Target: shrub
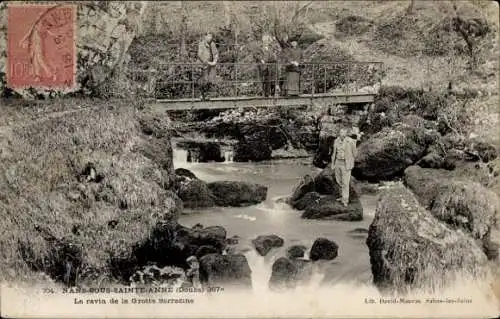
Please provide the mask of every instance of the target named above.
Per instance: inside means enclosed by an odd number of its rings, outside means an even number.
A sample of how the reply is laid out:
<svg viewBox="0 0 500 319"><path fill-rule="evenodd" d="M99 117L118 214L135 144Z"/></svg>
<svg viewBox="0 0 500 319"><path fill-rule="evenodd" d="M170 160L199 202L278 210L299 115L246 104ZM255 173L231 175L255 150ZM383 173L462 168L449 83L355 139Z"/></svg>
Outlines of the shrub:
<svg viewBox="0 0 500 319"><path fill-rule="evenodd" d="M373 25L373 21L372 21L360 16L350 15L343 18L336 22L335 27L336 25L336 31L341 35L354 36L358 36L363 34L367 32Z"/></svg>

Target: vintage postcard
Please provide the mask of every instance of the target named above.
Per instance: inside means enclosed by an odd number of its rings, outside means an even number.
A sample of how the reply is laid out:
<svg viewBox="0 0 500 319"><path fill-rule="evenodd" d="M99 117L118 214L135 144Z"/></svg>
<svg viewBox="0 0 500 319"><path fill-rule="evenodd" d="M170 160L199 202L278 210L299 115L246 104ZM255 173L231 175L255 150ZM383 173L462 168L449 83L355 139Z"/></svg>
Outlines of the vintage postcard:
<svg viewBox="0 0 500 319"><path fill-rule="evenodd" d="M0 310L1 318L409 318L500 318L500 230L499 19L499 5L492 1L404 1L6 1L0 3Z"/></svg>

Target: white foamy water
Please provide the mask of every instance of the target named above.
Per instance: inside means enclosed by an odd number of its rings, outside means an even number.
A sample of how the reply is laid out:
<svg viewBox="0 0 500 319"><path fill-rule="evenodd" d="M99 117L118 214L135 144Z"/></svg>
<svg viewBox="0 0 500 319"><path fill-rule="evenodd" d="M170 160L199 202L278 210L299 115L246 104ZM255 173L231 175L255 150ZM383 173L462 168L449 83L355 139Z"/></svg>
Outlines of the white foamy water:
<svg viewBox="0 0 500 319"><path fill-rule="evenodd" d="M240 218L245 219L251 221L255 221L256 219L256 217L251 216L244 214L240 214L233 216L236 218Z"/></svg>
<svg viewBox="0 0 500 319"><path fill-rule="evenodd" d="M233 151L231 151L227 150L229 151L224 151L225 164L226 163L233 162L233 158L234 156Z"/></svg>

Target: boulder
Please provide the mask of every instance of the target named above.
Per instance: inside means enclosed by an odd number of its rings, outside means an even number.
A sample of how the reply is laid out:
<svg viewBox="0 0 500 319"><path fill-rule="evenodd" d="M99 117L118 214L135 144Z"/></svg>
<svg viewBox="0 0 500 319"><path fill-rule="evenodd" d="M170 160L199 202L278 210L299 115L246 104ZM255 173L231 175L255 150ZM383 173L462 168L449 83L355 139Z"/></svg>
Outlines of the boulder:
<svg viewBox="0 0 500 319"><path fill-rule="evenodd" d="M299 210L304 210L307 208L319 203L321 196L319 193L313 191L313 192L306 193L306 194L294 202L290 203L293 208Z"/></svg>
<svg viewBox="0 0 500 319"><path fill-rule="evenodd" d="M224 227L220 226L209 226L198 230L201 235L202 239L207 237L213 237L221 239L225 238L227 235L227 233Z"/></svg>
<svg viewBox="0 0 500 319"><path fill-rule="evenodd" d="M351 181L350 190L350 204L346 207L336 200L341 197L340 188L335 180L333 171L329 166L314 177L306 175L295 189L287 202L296 209L306 211L302 214L302 218L320 218L340 220L348 220L355 221L362 220L363 216L363 209L358 196L354 188L353 181Z"/></svg>
<svg viewBox="0 0 500 319"><path fill-rule="evenodd" d="M183 268L187 267L186 260L188 257L199 254L203 255L208 251L214 251L218 253L222 253L226 246L226 232L224 228L220 226L214 226L203 228L190 228L174 223L159 223L153 228L149 237L135 246L133 255L134 261L138 264L156 263L160 266L174 266Z"/></svg>
<svg viewBox="0 0 500 319"><path fill-rule="evenodd" d="M462 161L466 161L473 160L473 158L463 150L453 148L448 150L447 151L445 157L445 161L456 163Z"/></svg>
<svg viewBox="0 0 500 319"><path fill-rule="evenodd" d="M455 181L451 180L444 184L439 186L437 193L432 202L430 210L435 217L451 226L453 228L460 228L466 233L470 233L473 238L485 241L489 240L489 235L492 227L496 224L499 208L499 204L497 195L476 182Z"/></svg>
<svg viewBox="0 0 500 319"><path fill-rule="evenodd" d="M479 183L483 179L490 180L482 175L486 172L467 167L460 167L458 173L440 169L426 169L415 166L405 169L404 183L416 196L421 205L430 210L435 217L453 228L460 228L464 232L479 240L486 241L491 227L495 224L498 217L499 205L498 197L495 192L485 187L486 183Z"/></svg>
<svg viewBox="0 0 500 319"><path fill-rule="evenodd" d="M175 175L188 178L191 179L197 179L197 177L194 173L187 169L183 168L179 168L175 169Z"/></svg>
<svg viewBox="0 0 500 319"><path fill-rule="evenodd" d="M187 281L184 270L182 268L167 266L160 268L154 265L147 265L138 270L129 278L129 282L137 285L144 284L156 284L164 286L174 287Z"/></svg>
<svg viewBox="0 0 500 319"><path fill-rule="evenodd" d="M292 194L288 199L290 203L293 203L301 198L306 194L310 192L313 192L315 188L314 183L314 178L309 175L305 175L299 182L292 192Z"/></svg>
<svg viewBox="0 0 500 319"><path fill-rule="evenodd" d="M298 270L297 266L290 260L284 257L281 257L275 261L272 266L272 273L269 282L269 287L274 290L278 290L290 288L295 288L297 284L297 280Z"/></svg>
<svg viewBox="0 0 500 319"><path fill-rule="evenodd" d="M271 127L269 134L269 140L272 150L276 150L281 148L287 145L288 141L286 134L285 136L284 128L278 125Z"/></svg>
<svg viewBox="0 0 500 319"><path fill-rule="evenodd" d="M257 252L262 256L266 256L272 248L278 248L283 246L284 244L284 240L280 237L276 235L261 235L256 238L252 240L252 244L253 244Z"/></svg>
<svg viewBox="0 0 500 319"><path fill-rule="evenodd" d="M392 125L394 121L389 117L384 114L386 113L373 113L366 116L362 121L360 125L360 130L365 133L365 137L375 134L379 132L383 129ZM366 138L362 138L362 140L366 140Z"/></svg>
<svg viewBox="0 0 500 319"><path fill-rule="evenodd" d="M389 180L402 174L405 168L412 165L424 156L427 146L433 142L432 135L424 128L400 124L389 128L385 128L380 131L361 143L358 148L355 162L355 166L352 172L353 176L359 180L376 181Z"/></svg>
<svg viewBox="0 0 500 319"><path fill-rule="evenodd" d="M303 245L294 245L290 247L289 247L286 254L288 259L303 258L307 249L307 247Z"/></svg>
<svg viewBox="0 0 500 319"><path fill-rule="evenodd" d="M188 179L180 182L178 191L178 195L183 201L184 207L189 208L202 208L215 206L215 199L211 192L207 183L201 180L197 179Z"/></svg>
<svg viewBox="0 0 500 319"><path fill-rule="evenodd" d="M204 228L196 228L196 229L178 226L175 233L175 239L174 244L181 249L186 255L190 255L206 254L209 250L218 253L222 253L226 246L226 230L221 226L212 226Z"/></svg>
<svg viewBox="0 0 500 319"><path fill-rule="evenodd" d="M298 200L306 194L310 192L316 192L321 195L332 195L337 197L340 196L340 186L336 183L333 170L331 167L327 167L314 177L307 175L304 176L299 184L294 190L292 195L290 198L291 202ZM353 191L353 180L352 178L350 187Z"/></svg>
<svg viewBox="0 0 500 319"><path fill-rule="evenodd" d="M259 161L270 160L272 155L272 148L269 139L269 129L268 127L253 125L246 125L241 128L241 135L238 143L235 148L234 161L237 162Z"/></svg>
<svg viewBox="0 0 500 319"><path fill-rule="evenodd" d="M445 158L442 156L436 153L433 152L426 155L415 164L423 168L434 168L436 169L443 168L445 162Z"/></svg>
<svg viewBox="0 0 500 319"><path fill-rule="evenodd" d="M267 187L259 184L237 181L218 181L214 182L208 183L208 188L214 196L214 201L217 206L231 206L240 207L254 205L266 200L267 196Z"/></svg>
<svg viewBox="0 0 500 319"><path fill-rule="evenodd" d="M316 128L311 125L307 125L299 127L298 127L295 132L296 132L296 136L298 140L298 144L308 151L316 151L318 147L319 142L318 139L318 135L316 131ZM293 129L289 129L290 132Z"/></svg>
<svg viewBox="0 0 500 319"><path fill-rule="evenodd" d="M335 242L330 240L326 238L322 238L320 237L315 240L311 248L309 255L309 259L313 261L322 260L331 260L335 259L338 255L338 250L339 246Z"/></svg>
<svg viewBox="0 0 500 319"><path fill-rule="evenodd" d="M450 133L445 135L439 140L445 151L452 149L464 150L466 143L466 139L463 135L456 133Z"/></svg>
<svg viewBox="0 0 500 319"><path fill-rule="evenodd" d="M369 228L369 234L366 242L369 249L371 267L374 283L380 290L387 291L406 292L411 289L421 289L431 292L453 282L457 276L471 275L475 277L482 274L482 267L486 264L487 259L481 248L477 245L473 238L465 234L460 230L453 230L433 216L431 212L422 207L411 191L399 183L385 189L377 205L375 216Z"/></svg>
<svg viewBox="0 0 500 319"><path fill-rule="evenodd" d="M429 208L434 198L438 191L439 186L444 183L453 176L451 172L443 169L436 169L422 168L418 166L410 166L405 170L403 179L404 183L417 197L420 202L424 207Z"/></svg>
<svg viewBox="0 0 500 319"><path fill-rule="evenodd" d="M202 245L204 246L201 246L196 250L195 255L196 256L198 260L205 255L216 253L219 253L219 250L216 248L212 246L206 245Z"/></svg>
<svg viewBox="0 0 500 319"><path fill-rule="evenodd" d="M322 195L332 195L335 197L340 197L341 193L340 188L335 179L334 172L331 167L328 167L323 170L317 175L315 176L314 181L314 190ZM353 180L351 180L350 186L350 190L351 194L355 194L353 186Z"/></svg>
<svg viewBox="0 0 500 319"><path fill-rule="evenodd" d="M349 203L347 207L343 206L343 204L337 201L338 197L328 195L320 197L318 201L311 205L305 208L305 210L302 214L301 217L305 219L325 219L332 220L355 221L359 221L363 220L363 208L358 196L353 190L351 190Z"/></svg>
<svg viewBox="0 0 500 319"><path fill-rule="evenodd" d="M467 148L470 153L477 156L477 159L482 161L484 162L488 162L496 159L497 157L497 151L495 146L490 144L483 141L478 141L472 140L474 141L470 141L470 144L468 148Z"/></svg>
<svg viewBox="0 0 500 319"><path fill-rule="evenodd" d="M200 280L203 286L221 286L225 289L230 288L252 289L251 271L246 257L242 254L231 254L227 255L215 254L210 254L203 256L200 260Z"/></svg>

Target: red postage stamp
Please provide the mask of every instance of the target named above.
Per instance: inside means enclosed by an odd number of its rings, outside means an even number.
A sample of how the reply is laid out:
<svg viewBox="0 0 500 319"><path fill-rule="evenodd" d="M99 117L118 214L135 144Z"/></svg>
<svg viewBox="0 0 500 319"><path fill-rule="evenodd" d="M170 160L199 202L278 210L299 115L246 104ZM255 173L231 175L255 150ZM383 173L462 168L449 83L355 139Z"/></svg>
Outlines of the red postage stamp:
<svg viewBox="0 0 500 319"><path fill-rule="evenodd" d="M7 85L12 89L21 88L68 89L75 87L76 82L76 6L56 3L51 5L29 4L13 4L8 5L8 20L7 41L8 45L7 68Z"/></svg>

